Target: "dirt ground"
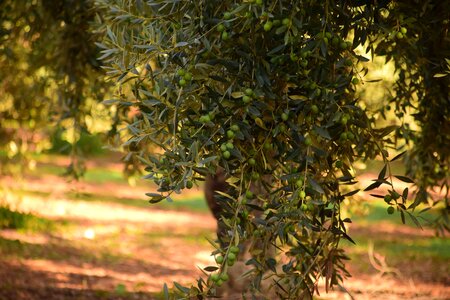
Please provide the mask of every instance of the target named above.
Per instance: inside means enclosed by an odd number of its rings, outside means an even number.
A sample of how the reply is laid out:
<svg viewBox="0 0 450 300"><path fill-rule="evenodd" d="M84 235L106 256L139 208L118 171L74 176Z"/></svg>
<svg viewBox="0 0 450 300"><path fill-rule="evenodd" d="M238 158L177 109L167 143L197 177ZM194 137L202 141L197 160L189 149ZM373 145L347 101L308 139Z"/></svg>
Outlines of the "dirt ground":
<svg viewBox="0 0 450 300"><path fill-rule="evenodd" d="M202 273L198 270L213 261L210 255L212 247L205 241L205 237L214 237L215 221L209 214L186 211L161 210L154 206L135 207L106 201L80 201L67 198L67 193L75 190L80 193L100 193L105 197L138 197L149 191L144 187L130 187L124 184L98 184L78 183L74 185L57 176L30 177L21 182L8 177L0 178L0 184L3 188L2 200L15 205L20 209L31 212L52 220L69 222L63 229L49 233L25 232L13 230L0 230L0 239L4 245L0 258L0 300L36 299L156 299L165 281L170 287L173 281L184 283L192 282ZM320 299L450 299L450 274L442 274L435 279L433 275L440 270L430 270L424 262L417 261L423 270L407 268L412 262L406 262L401 271L383 275L374 268L365 271L350 262L349 269L353 276L345 281L346 294L343 289L320 294ZM375 228L351 227L352 232L360 231L367 235L386 234L391 230L388 223ZM24 187L32 191L45 191L49 194L23 194L18 202L10 191ZM395 226L397 234L412 234L407 227ZM427 235L434 233L425 231L418 234ZM198 190L191 193L202 193Z"/></svg>

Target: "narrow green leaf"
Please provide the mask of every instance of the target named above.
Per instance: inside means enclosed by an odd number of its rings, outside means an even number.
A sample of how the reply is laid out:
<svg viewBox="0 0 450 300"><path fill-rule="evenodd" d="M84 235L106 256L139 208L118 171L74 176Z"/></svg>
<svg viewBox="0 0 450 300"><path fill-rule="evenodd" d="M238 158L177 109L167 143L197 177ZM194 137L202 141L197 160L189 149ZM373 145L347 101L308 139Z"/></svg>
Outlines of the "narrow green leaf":
<svg viewBox="0 0 450 300"><path fill-rule="evenodd" d="M165 282L163 286L164 298L165 300L169 300L169 292L168 287L166 283Z"/></svg>
<svg viewBox="0 0 450 300"><path fill-rule="evenodd" d="M393 162L402 157L407 151L404 151L402 152L394 157L394 158L389 161L392 162Z"/></svg>
<svg viewBox="0 0 450 300"><path fill-rule="evenodd" d="M438 73L433 76L435 78L439 78L447 76L449 74L442 73Z"/></svg>
<svg viewBox="0 0 450 300"><path fill-rule="evenodd" d="M387 168L387 164L385 164L383 168L380 172L378 176L378 180L383 180L385 177Z"/></svg>
<svg viewBox="0 0 450 300"><path fill-rule="evenodd" d="M396 178L404 182L409 183L413 183L415 182L411 179L405 176L398 175L394 175Z"/></svg>
<svg viewBox="0 0 450 300"><path fill-rule="evenodd" d="M190 290L189 288L183 286L177 282L174 282L175 287L182 292L186 294L188 294Z"/></svg>

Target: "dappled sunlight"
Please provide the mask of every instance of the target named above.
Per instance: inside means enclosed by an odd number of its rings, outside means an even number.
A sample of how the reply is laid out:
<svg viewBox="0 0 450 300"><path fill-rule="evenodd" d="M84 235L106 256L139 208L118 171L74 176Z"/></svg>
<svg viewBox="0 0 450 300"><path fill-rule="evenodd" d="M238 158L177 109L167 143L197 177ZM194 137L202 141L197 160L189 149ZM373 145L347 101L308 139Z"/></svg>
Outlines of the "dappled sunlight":
<svg viewBox="0 0 450 300"><path fill-rule="evenodd" d="M216 223L206 206L201 189L196 187L174 197L174 202L163 202L154 206L146 201L145 192L152 192L153 186L140 184L131 188L125 180L113 182L101 182L92 178L70 183L61 177L42 171L41 176L32 175L18 181L6 176L0 179L2 202L17 211L30 213L49 222L44 227L0 230L0 280L26 294L42 293L42 299L49 293L53 295L82 295L95 298L104 295L119 295L117 291L124 290L135 299L152 299L153 295L160 292L165 282L171 287L172 282L189 283L202 275L201 269L215 264L211 246L205 238L214 239ZM440 261L442 244L434 244L434 231L428 228L418 230L411 226L399 224L399 215L387 215L381 200L375 199L369 202L366 216L353 216L359 221L348 225L349 235L356 240L357 246L348 245L347 250L353 260L348 266L354 276L345 281L345 288L357 299L427 299L432 298L441 299L450 292L447 287L450 279L444 275L448 270ZM388 264L393 265L400 271L401 277L391 274L381 276L374 267L370 265L367 248L369 241L367 237L374 237L374 253L382 253ZM422 260L419 268L415 266L404 269L407 264L398 259L398 253L404 251L413 259L419 257L410 249L417 249L429 256L428 261ZM322 289L320 299L351 299L342 287L326 293ZM101 163L91 163L98 175L108 172L108 166ZM369 174L360 179L360 186L368 185L376 174ZM400 188L406 185L401 182L396 182ZM111 172L118 171L116 166L112 166ZM389 253L390 244L395 245ZM42 163L38 162L37 173ZM360 194L363 199L368 194ZM432 275L438 271L442 275ZM11 278L8 274L18 274ZM55 162L61 165L63 160ZM376 227L372 220L377 220ZM392 285L398 287L393 291Z"/></svg>

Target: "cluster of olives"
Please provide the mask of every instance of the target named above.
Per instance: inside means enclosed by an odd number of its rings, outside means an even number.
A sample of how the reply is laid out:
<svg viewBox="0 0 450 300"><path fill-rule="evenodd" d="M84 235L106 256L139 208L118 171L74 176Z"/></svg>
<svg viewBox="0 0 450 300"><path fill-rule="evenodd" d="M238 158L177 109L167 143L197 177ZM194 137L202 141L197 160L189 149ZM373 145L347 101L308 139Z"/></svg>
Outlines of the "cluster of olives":
<svg viewBox="0 0 450 300"><path fill-rule="evenodd" d="M180 78L178 82L179 86L182 87L186 86L188 82L192 81L193 77L192 73L188 72L187 72L183 69L179 69L177 72L177 74Z"/></svg>
<svg viewBox="0 0 450 300"><path fill-rule="evenodd" d="M238 246L230 246L228 252L224 255L219 255L215 257L215 260L217 264L222 265L226 262L226 266L233 266L235 263L240 250ZM215 283L215 285L220 287L223 283L229 280L229 276L226 271L226 267L224 266L223 266L221 272L211 274L210 276L210 280Z"/></svg>

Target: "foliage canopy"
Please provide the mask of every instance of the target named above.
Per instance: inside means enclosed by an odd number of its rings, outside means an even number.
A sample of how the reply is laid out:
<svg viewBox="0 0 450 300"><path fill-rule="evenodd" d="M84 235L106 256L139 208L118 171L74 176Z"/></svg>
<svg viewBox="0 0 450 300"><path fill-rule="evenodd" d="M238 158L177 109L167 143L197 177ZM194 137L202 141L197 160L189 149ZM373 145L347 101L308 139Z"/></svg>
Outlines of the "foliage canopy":
<svg viewBox="0 0 450 300"><path fill-rule="evenodd" d="M247 275L253 280L248 291L260 296L262 279L268 277L280 299L312 298L320 277L324 277L328 288L340 283L347 274L344 262L347 258L342 247L342 238L352 242L345 225L351 221L340 214L343 201L359 191L351 188L355 182L353 163L381 157L386 164L367 191L383 185L389 186L387 195L375 195L389 204L388 213L398 211L404 221L406 214L418 223L413 210L422 202L442 209L442 217L437 223L441 230L448 230L449 126L450 44L448 35L450 8L444 1L374 1L214 0L192 1L167 0L151 1L99 0L94 2L81 0L74 10L66 1L55 14L47 1L38 2L39 9L48 8L53 21L47 27L29 26L42 29L26 57L41 59L61 89L67 113L81 129L86 96L101 86L92 80L98 74L96 58L101 59L108 76L117 83L117 97L103 102L117 109L113 133L120 121L128 122L129 138L124 144L128 152L128 161L145 166L146 176L160 186L157 194L148 194L152 203L157 203L221 170L225 170L231 188L218 198L225 206L224 221L228 228L224 246L216 245L217 265L204 270L208 276L189 288L176 284L179 293L185 296L211 296L226 278L227 271L238 255L237 246L249 240L251 257L247 262L253 269ZM397 79L380 111L368 110L358 92L359 84L371 84L364 78L368 71L366 63L376 56L394 62ZM7 61L11 51L25 40L24 30L10 24L27 24L17 12L25 10L18 3L6 1L6 6L13 14L4 13L1 38L8 42L3 46L0 59ZM404 156L408 174L392 174L389 163ZM397 190L393 184L393 177L417 184L417 191ZM388 119L392 107L400 125L379 126L380 116ZM28 101L16 111L33 110L42 112L42 102ZM446 190L443 196L431 197L430 192L434 186ZM104 32L104 38L93 47L93 33ZM38 91L45 80L34 80L28 87ZM417 126L409 126L406 115L412 115ZM86 26L94 20L95 10L97 14L95 30ZM44 122L46 115L27 117ZM401 151L400 155L391 158L389 150ZM36 70L28 68L23 71L36 77ZM46 18L36 18L36 25L45 24ZM129 110L138 111L130 119ZM76 44L65 48L68 41Z"/></svg>

